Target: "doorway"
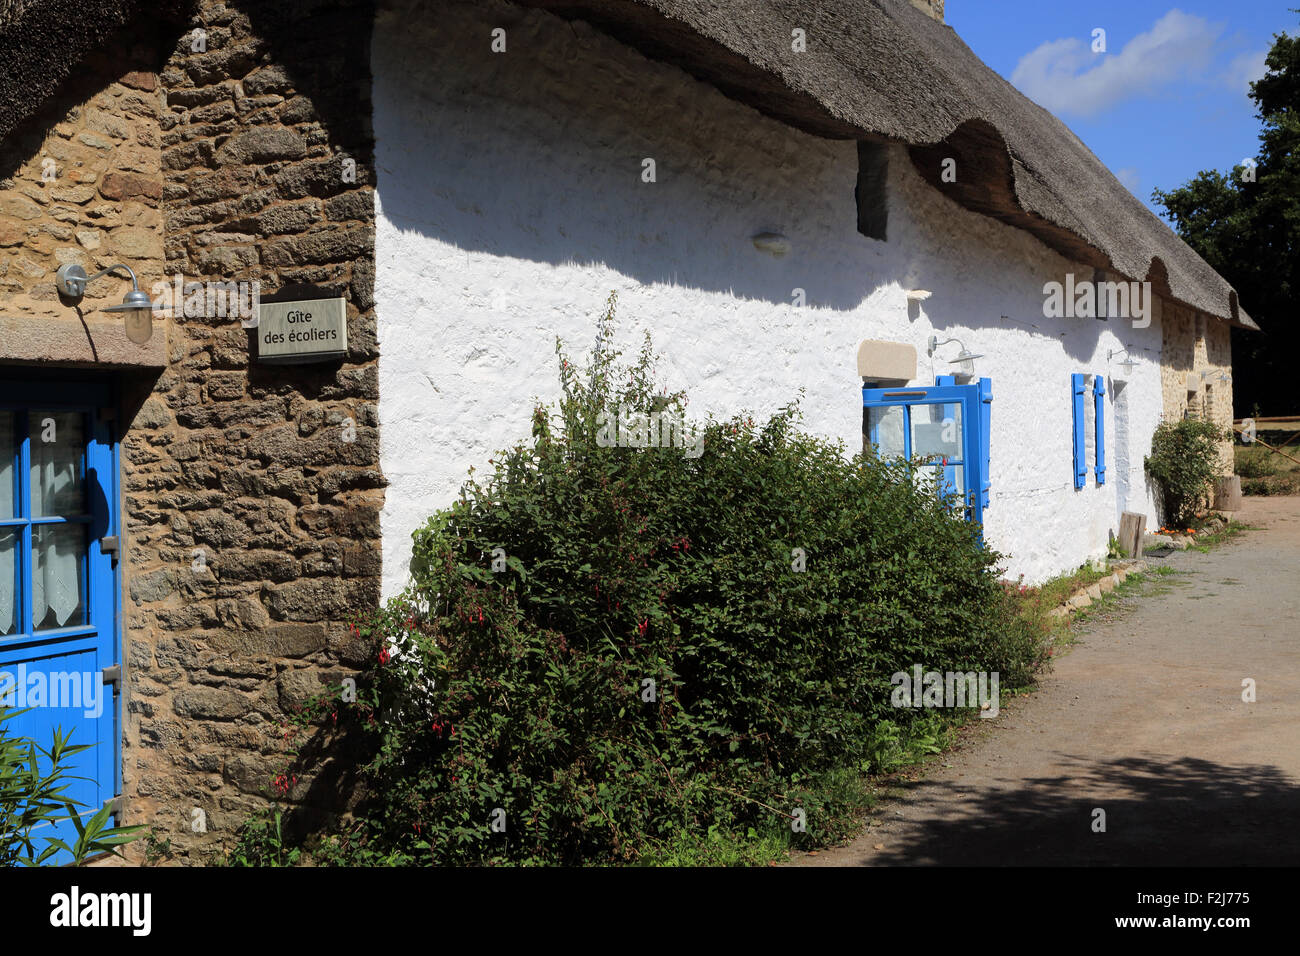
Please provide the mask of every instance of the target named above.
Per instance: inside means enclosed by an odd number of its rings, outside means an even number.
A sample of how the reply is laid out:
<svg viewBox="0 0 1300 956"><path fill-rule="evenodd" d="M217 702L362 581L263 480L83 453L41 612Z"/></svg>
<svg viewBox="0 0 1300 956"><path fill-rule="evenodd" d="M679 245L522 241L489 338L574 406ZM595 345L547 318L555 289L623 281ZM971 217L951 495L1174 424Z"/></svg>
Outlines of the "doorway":
<svg viewBox="0 0 1300 956"><path fill-rule="evenodd" d="M29 738L48 750L58 729L72 744L88 748L63 760L70 781L64 795L79 802L82 817L98 812L118 791L120 600L116 563L119 530L118 447L111 429L113 394L107 383L82 380L30 381L0 375L0 706L19 713L3 724L9 735ZM45 847L44 836L75 843L77 831L70 818L32 831L37 851ZM62 852L47 862L66 863L70 857Z"/></svg>

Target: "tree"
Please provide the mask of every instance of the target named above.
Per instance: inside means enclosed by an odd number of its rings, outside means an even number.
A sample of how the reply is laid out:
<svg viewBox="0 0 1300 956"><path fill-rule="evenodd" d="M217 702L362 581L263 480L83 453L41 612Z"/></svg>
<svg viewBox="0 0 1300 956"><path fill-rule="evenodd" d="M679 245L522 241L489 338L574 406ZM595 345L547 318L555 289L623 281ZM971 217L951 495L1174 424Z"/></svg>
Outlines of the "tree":
<svg viewBox="0 0 1300 956"><path fill-rule="evenodd" d="M1153 201L1162 204L1180 236L1237 289L1242 307L1255 319L1263 333L1233 329L1234 413L1239 417L1252 414L1256 405L1262 414L1300 414L1300 393L1293 387L1291 367L1300 351L1300 325L1295 316L1300 276L1300 36L1277 34L1266 60L1267 74L1250 86L1262 126L1257 166L1252 170L1242 163L1227 174L1204 170L1188 183L1171 191L1154 190Z"/></svg>

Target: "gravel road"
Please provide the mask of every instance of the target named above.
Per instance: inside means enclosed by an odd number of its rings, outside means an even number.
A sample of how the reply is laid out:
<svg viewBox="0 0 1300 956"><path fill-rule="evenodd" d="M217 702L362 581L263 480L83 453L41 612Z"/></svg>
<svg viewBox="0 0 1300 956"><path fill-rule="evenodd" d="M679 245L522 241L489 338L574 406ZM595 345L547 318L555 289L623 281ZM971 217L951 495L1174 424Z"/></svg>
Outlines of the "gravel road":
<svg viewBox="0 0 1300 956"><path fill-rule="evenodd" d="M999 718L979 721L957 750L934 760L915 779L899 781L899 796L881 801L863 834L846 847L795 855L792 865L1296 865L1300 853L1300 497L1248 498L1235 519L1259 527L1206 554L1187 551L1148 563L1169 565L1177 574L1147 578L1142 595L1078 629L1079 643L1061 657L1035 693L1003 705ZM1256 702L1242 702L1244 678L1256 681ZM1097 808L1105 812L1105 832L1094 832Z"/></svg>

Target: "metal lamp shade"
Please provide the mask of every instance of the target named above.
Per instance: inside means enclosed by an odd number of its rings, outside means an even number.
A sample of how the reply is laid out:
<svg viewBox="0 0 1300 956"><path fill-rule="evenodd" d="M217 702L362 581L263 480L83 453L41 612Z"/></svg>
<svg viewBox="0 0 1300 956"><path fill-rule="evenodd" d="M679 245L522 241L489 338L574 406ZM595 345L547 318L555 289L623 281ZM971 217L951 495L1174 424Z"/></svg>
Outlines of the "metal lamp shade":
<svg viewBox="0 0 1300 956"><path fill-rule="evenodd" d="M146 344L152 336L153 326L152 320L153 304L147 293L137 289L127 293L121 305L106 308L101 311L123 313L126 333L129 340L137 344Z"/></svg>
<svg viewBox="0 0 1300 956"><path fill-rule="evenodd" d="M974 373L974 360L978 358L982 358L983 354L970 353L964 349L948 364L956 365L962 374L969 377L973 377Z"/></svg>

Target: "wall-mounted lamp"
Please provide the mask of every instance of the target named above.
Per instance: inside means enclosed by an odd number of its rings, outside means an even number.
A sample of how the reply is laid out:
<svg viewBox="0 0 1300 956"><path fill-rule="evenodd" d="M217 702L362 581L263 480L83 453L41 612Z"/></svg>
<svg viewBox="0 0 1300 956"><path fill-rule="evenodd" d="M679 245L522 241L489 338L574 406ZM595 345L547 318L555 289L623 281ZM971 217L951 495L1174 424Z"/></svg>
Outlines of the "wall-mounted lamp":
<svg viewBox="0 0 1300 956"><path fill-rule="evenodd" d="M120 305L107 307L101 310L107 312L119 312L124 314L125 328L128 339L137 344L143 344L149 341L153 329L152 316L154 306L147 293L140 290L135 273L126 265L119 264L110 266L89 277L80 265L70 263L60 267L56 274L56 287L59 293L74 304L79 303L83 297L87 283L116 270L125 270L132 282L132 289L126 295Z"/></svg>
<svg viewBox="0 0 1300 956"><path fill-rule="evenodd" d="M1127 356L1124 361L1117 363L1122 370L1127 374L1131 374L1136 366L1136 363L1126 349L1112 350L1108 351L1108 364L1117 355L1123 355Z"/></svg>
<svg viewBox="0 0 1300 956"><path fill-rule="evenodd" d="M939 342L936 335L931 335L928 340L928 354L932 357L938 347L954 342L961 346L961 351L953 360L949 360L948 364L958 366L960 373L968 377L974 377L974 360L984 355L969 352L961 341L954 337Z"/></svg>
<svg viewBox="0 0 1300 956"><path fill-rule="evenodd" d="M917 289L906 291L906 297L909 303L919 303L931 297L932 293L926 290Z"/></svg>

